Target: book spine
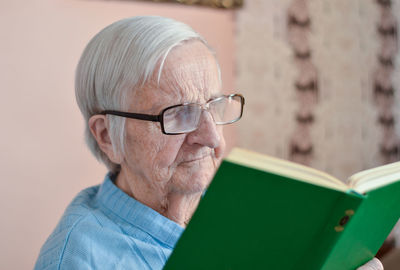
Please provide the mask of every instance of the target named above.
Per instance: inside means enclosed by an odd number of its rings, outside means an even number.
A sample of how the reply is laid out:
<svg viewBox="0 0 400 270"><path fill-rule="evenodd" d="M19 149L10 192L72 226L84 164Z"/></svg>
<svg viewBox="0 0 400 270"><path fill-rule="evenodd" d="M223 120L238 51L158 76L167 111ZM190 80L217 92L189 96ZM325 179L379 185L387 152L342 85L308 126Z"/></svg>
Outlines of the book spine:
<svg viewBox="0 0 400 270"><path fill-rule="evenodd" d="M357 194L347 193L343 193L337 200L331 210L328 210L327 217L325 225L312 241L312 245L306 252L297 265L311 270L312 269L318 270L322 269L336 244L343 235L362 202L364 198Z"/></svg>
<svg viewBox="0 0 400 270"><path fill-rule="evenodd" d="M322 270L349 269L355 269L369 260L372 259L399 218L400 214L399 193L400 195L400 182L396 182L386 186L368 192L361 204L356 211L352 219L350 220L343 233L321 268Z"/></svg>

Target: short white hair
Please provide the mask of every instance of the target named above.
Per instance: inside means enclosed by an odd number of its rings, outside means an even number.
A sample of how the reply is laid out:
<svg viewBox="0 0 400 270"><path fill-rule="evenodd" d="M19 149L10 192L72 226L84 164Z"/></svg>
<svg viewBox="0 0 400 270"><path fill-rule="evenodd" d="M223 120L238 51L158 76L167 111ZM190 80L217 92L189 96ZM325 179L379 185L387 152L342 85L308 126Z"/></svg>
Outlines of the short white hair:
<svg viewBox="0 0 400 270"><path fill-rule="evenodd" d="M105 110L127 110L129 97L134 90L144 85L150 78L159 65L158 81L160 78L164 62L171 49L189 40L198 40L202 42L212 51L206 41L196 32L186 24L167 18L155 16L138 16L118 21L106 27L93 37L86 47L77 66L75 80L75 92L78 105L85 119L85 139L89 148L96 158L104 163L111 172L117 173L120 169L120 165L113 163L99 147L89 128L88 121L91 116L98 114ZM125 137L125 117L107 115L110 128L109 133L114 153L118 155L124 155ZM219 65L218 70L220 78Z"/></svg>

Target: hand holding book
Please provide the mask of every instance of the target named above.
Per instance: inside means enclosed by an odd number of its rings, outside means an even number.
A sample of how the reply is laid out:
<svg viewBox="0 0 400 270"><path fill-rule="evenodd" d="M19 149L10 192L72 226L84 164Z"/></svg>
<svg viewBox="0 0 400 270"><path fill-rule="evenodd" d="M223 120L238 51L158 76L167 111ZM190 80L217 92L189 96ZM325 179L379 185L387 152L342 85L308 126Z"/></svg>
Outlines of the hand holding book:
<svg viewBox="0 0 400 270"><path fill-rule="evenodd" d="M359 270L384 270L382 263L376 258L373 259L364 265L356 269Z"/></svg>

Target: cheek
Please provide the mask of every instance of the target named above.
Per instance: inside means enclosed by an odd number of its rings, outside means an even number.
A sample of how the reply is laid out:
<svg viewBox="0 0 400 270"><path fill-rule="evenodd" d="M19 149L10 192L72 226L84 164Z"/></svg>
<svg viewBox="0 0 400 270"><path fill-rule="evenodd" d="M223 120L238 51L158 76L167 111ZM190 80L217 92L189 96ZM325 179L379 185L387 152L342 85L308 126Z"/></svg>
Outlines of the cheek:
<svg viewBox="0 0 400 270"><path fill-rule="evenodd" d="M152 127L145 128L136 124L135 129L129 129L126 139L125 158L125 163L131 174L140 176L150 181L157 182L163 181L170 178L175 171L175 161L186 135L178 135L174 136L161 134L160 130Z"/></svg>
<svg viewBox="0 0 400 270"><path fill-rule="evenodd" d="M127 126L126 139L125 146L126 144L125 153L126 162L131 168L135 168L134 172L136 175L138 171L143 171L150 170L154 165L154 161L156 160L157 154L163 142L159 135L158 136L159 131L148 125L152 123L145 123L139 122L134 125Z"/></svg>
<svg viewBox="0 0 400 270"><path fill-rule="evenodd" d="M159 169L171 169L175 167L175 163L176 159L184 141L185 135L163 135L160 140L161 141L156 142L156 148L155 146L156 151L155 162Z"/></svg>

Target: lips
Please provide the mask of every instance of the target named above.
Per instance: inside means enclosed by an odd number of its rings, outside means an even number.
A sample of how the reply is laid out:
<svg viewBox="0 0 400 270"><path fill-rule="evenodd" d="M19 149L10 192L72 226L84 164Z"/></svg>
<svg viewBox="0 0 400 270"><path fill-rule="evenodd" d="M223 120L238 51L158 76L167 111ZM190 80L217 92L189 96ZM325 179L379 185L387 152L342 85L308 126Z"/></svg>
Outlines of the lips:
<svg viewBox="0 0 400 270"><path fill-rule="evenodd" d="M210 155L205 155L203 156L191 158L182 162L183 163L188 163L201 160L204 159Z"/></svg>

